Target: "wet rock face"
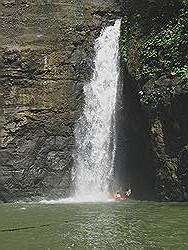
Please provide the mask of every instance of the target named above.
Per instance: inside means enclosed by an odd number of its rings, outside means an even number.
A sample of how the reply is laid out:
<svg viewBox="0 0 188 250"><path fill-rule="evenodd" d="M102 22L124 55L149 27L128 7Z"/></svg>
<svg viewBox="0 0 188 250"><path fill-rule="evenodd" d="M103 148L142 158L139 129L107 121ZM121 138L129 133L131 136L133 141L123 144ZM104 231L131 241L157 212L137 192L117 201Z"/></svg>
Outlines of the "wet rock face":
<svg viewBox="0 0 188 250"><path fill-rule="evenodd" d="M70 193L71 175L71 167L73 163L72 154L74 147L74 124L80 113L84 102L82 84L91 78L94 52L93 47L94 41L103 26L115 20L121 11L115 1L94 1L90 0L80 1L57 1L46 0L34 1L30 0L18 1L3 0L1 4L2 28L0 39L1 44L0 51L1 56L0 63L1 70L0 101L0 140L1 144L0 155L0 200L7 201L27 197L45 196L58 197L66 196Z"/></svg>
<svg viewBox="0 0 188 250"><path fill-rule="evenodd" d="M123 1L125 5L121 31L121 50L122 62L126 69L124 76L125 79L128 77L132 79L128 84L124 79L124 98L126 114L125 122L130 132L129 136L134 138L138 145L142 141L142 146L139 147L139 151L143 153L140 162L145 162L141 167L143 172L139 172L141 184L135 184L135 191L141 199L145 195L145 191L139 191L141 186L146 185L155 191L155 195L151 196L152 199L156 198L159 200L187 200L188 196L187 181L187 169L188 121L187 117L188 95L187 54L187 30L186 26L187 14L187 1L179 0L162 1L158 0L148 1L150 0L128 0ZM128 171L127 176L129 182L134 182L135 171L133 170L140 167L139 161L128 164ZM134 98L127 100L127 93L131 93ZM142 139L142 135L150 139L147 141ZM154 175L153 182L149 182ZM139 116L141 121L137 122ZM130 161L133 162L133 155ZM133 150L138 147L133 146ZM138 110L133 113L132 110Z"/></svg>
<svg viewBox="0 0 188 250"><path fill-rule="evenodd" d="M155 199L155 189L156 175L154 165L153 154L150 141L149 127L149 123L147 118L147 114L143 111L141 106L138 93L139 89L138 83L133 79L132 75L128 71L123 61L121 64L121 81L123 85L122 88L122 96L120 97L121 101L118 105L116 112L117 130L117 144L115 162L115 167L116 179L120 186L124 190L131 188L132 190L132 198L140 200L150 200Z"/></svg>

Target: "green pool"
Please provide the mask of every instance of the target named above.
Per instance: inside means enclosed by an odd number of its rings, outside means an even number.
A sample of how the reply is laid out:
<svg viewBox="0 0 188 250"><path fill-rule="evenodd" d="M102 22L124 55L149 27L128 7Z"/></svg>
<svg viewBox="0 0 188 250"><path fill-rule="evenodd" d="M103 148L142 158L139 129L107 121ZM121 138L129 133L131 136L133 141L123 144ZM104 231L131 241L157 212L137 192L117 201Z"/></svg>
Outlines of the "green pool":
<svg viewBox="0 0 188 250"><path fill-rule="evenodd" d="M131 202L113 203L59 204L10 204L0 205L0 249L5 250L24 250L31 249L35 250L40 249L52 250L59 249L188 249L188 203L163 203L137 202Z"/></svg>

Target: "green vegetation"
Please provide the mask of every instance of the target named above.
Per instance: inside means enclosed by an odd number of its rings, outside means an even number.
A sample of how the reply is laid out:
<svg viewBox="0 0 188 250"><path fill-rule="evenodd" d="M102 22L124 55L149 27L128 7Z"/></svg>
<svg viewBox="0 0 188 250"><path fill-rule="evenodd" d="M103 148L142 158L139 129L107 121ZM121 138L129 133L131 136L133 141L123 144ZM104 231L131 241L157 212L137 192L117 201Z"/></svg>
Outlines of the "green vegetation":
<svg viewBox="0 0 188 250"><path fill-rule="evenodd" d="M169 17L167 12L168 6L167 4L164 11L161 7L160 11L156 8L155 18L148 19L147 12L142 12L143 8L142 4L134 15L133 12L123 17L121 28L120 45L120 51L122 60L126 63L129 72L135 80L137 80L144 84L142 91L140 91L140 101L153 109L155 109L161 105L166 105L177 95L182 91L184 92L187 87L188 73L187 56L188 28L187 30L188 16L187 6L188 0L182 2L181 6L173 16ZM169 80L164 83L165 79L169 79ZM163 77L163 81L158 80Z"/></svg>
<svg viewBox="0 0 188 250"><path fill-rule="evenodd" d="M157 77L162 75L162 74L174 76L178 76L185 79L188 79L187 66L185 63L185 46L188 40L188 33L186 28L187 18L187 13L185 12L177 19L171 24L165 26L158 34L152 33L149 38L144 41L141 47L140 52L140 75L144 77L153 77L157 78Z"/></svg>
<svg viewBox="0 0 188 250"><path fill-rule="evenodd" d="M188 91L188 20L188 0L126 0L124 9L125 15L122 21L120 43L120 48L121 58L126 68L124 73L125 95L127 97L132 96L124 103L128 114L135 110L135 114L127 115L130 120L132 134L139 125L138 131L145 131L148 136L148 148L151 148L151 164L155 171L155 187L157 199L162 200L174 200L183 201L188 199L188 189L187 185L188 181L187 156L187 117L186 108L188 105L187 99ZM140 119L139 124L137 123L140 111L145 119ZM140 141L141 136L139 134L136 140Z"/></svg>
<svg viewBox="0 0 188 250"><path fill-rule="evenodd" d="M127 26L128 20L127 16L124 16L123 20L122 18L121 28L120 43L120 53L122 58L125 63L127 63L128 57L127 59L128 51L128 46L127 42L128 40L127 35L128 37L127 30Z"/></svg>
<svg viewBox="0 0 188 250"><path fill-rule="evenodd" d="M181 88L177 83L177 77L176 80L172 83L170 82L165 84L157 85L157 86L151 82L148 84L146 88L144 86L143 91L140 91L140 101L145 104L150 106L151 109L159 108L159 106L164 106L170 103L170 99L171 101L176 95L180 94L180 91L186 90L187 86L186 82L182 81L181 84Z"/></svg>
<svg viewBox="0 0 188 250"><path fill-rule="evenodd" d="M121 33L120 42L120 50L121 56L123 60L129 67L129 69L136 80L148 80L152 78L157 79L162 75L165 75L171 78L177 76L185 80L188 80L188 69L186 56L186 49L188 38L188 31L187 27L188 17L188 13L184 8L180 10L179 15L170 22L166 23L162 28L158 30L154 28L150 34L148 35L143 34L143 31L141 25L141 17L135 17L135 25L129 23L130 20L125 16L122 21ZM129 36L129 30L131 26L131 31L132 37Z"/></svg>

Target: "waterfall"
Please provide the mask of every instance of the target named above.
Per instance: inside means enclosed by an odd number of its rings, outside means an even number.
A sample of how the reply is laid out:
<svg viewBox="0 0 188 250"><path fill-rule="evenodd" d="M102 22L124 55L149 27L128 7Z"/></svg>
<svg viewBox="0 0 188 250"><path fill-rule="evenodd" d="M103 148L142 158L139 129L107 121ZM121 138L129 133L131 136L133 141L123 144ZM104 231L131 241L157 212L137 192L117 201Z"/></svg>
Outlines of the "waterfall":
<svg viewBox="0 0 188 250"><path fill-rule="evenodd" d="M119 73L118 66L118 49L120 29L120 20L117 20L113 26L106 27L101 33L100 37L95 41L95 50L96 54L95 59L95 66L93 76L90 82L86 83L84 87L85 100L85 104L82 116L79 118L75 128L75 139L76 143L74 155L74 159L73 180L75 184L75 199L79 201L97 201L109 199L109 180L113 172L113 165L115 150L115 113L117 86Z"/></svg>

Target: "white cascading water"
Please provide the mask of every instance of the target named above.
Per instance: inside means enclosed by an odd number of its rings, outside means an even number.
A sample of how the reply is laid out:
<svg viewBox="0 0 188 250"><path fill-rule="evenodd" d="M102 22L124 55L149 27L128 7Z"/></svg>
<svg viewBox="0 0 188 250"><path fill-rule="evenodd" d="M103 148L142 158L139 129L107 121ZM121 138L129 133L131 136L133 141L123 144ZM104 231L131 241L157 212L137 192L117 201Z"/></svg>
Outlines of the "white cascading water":
<svg viewBox="0 0 188 250"><path fill-rule="evenodd" d="M74 199L77 201L103 201L109 199L109 180L113 171L113 161L115 149L115 113L117 86L119 73L118 66L118 56L120 27L120 20L117 20L113 26L110 26L104 29L100 36L96 41L95 46L96 55L95 60L95 66L92 80L84 86L85 100L85 105L83 114L78 121L75 130L75 134L76 146L74 156L74 163L75 167L73 171L73 180L75 184L75 194Z"/></svg>

